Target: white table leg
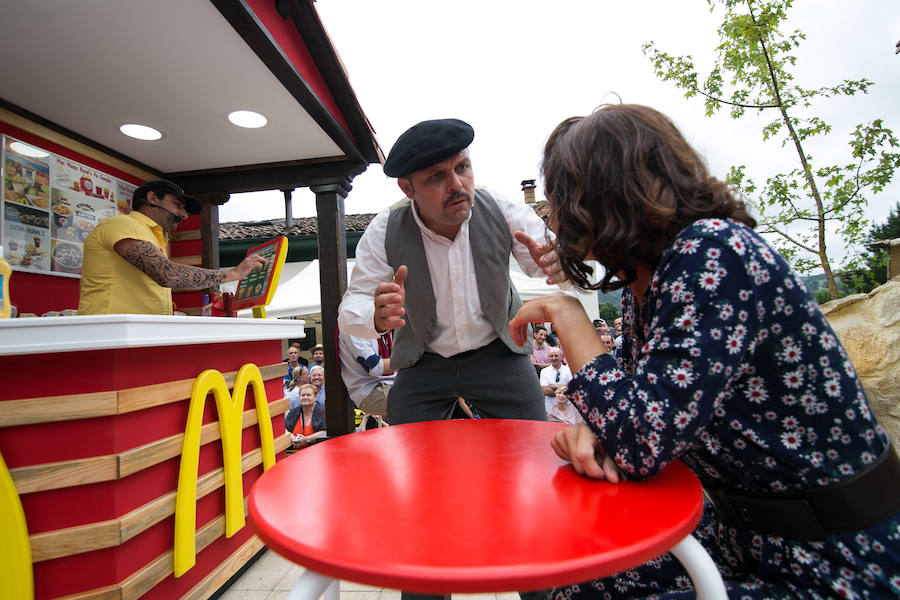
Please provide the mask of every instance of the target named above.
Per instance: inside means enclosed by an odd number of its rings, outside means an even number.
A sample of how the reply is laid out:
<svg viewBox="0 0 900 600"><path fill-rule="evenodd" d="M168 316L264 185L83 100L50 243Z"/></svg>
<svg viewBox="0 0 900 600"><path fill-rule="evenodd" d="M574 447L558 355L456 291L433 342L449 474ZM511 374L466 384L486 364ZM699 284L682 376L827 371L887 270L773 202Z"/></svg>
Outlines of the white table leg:
<svg viewBox="0 0 900 600"><path fill-rule="evenodd" d="M723 580L714 562L699 542L689 534L685 539L671 549L672 554L680 561L687 571L695 588L698 600L728 600Z"/></svg>
<svg viewBox="0 0 900 600"><path fill-rule="evenodd" d="M326 600L338 600L339 592L338 580L320 574L307 569L300 577L291 590L288 596L288 600L317 600L324 592L326 596Z"/></svg>

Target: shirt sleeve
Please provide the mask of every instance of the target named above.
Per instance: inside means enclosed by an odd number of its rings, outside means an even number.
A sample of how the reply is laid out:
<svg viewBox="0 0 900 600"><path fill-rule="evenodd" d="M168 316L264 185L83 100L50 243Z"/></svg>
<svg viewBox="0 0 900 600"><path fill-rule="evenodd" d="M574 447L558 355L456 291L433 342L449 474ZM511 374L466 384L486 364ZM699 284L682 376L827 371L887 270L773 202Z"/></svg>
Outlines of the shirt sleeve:
<svg viewBox="0 0 900 600"><path fill-rule="evenodd" d="M539 243L549 240L555 240L555 235L529 205L521 201L512 201L502 195L489 190L491 194L495 199L509 227L511 236L517 231L522 231ZM513 237L512 252L513 256L523 272L530 277L545 277L543 270L533 260L527 247L519 242ZM570 282L564 281L556 285L560 289L566 291L571 290L573 286Z"/></svg>
<svg viewBox="0 0 900 600"><path fill-rule="evenodd" d="M522 231L539 243L548 238L553 239L554 235L526 202L515 202L503 195L493 190L488 190L500 209L507 223L511 236L517 231ZM527 247L513 238L512 251L514 258L524 273L531 277L538 277L543 276L543 271L532 259Z"/></svg>
<svg viewBox="0 0 900 600"><path fill-rule="evenodd" d="M709 449L714 442L705 431L707 425L731 394L731 385L742 373L741 365L757 342L753 341L759 328L753 281L739 256L719 241L697 238L680 242L660 266L650 286L658 286L649 324L645 325L646 339L631 375L621 369L617 361L609 354L600 355L581 369L569 385L570 398L608 452L628 477L641 479L653 475L695 444L705 444Z"/></svg>
<svg viewBox="0 0 900 600"><path fill-rule="evenodd" d="M384 245L389 210L383 210L372 220L358 243L356 251L356 262L350 277L350 281L339 308L338 325L340 331L358 337L371 339L379 336L374 324L374 291L378 284L392 281L395 273L387 261Z"/></svg>
<svg viewBox="0 0 900 600"><path fill-rule="evenodd" d="M373 344L372 340L360 338L342 333L340 337L341 343L341 352L350 355L348 359L353 360L363 368L370 376L375 377L382 376L384 367L382 359L379 355L377 351L377 343ZM372 348L375 344L376 348Z"/></svg>

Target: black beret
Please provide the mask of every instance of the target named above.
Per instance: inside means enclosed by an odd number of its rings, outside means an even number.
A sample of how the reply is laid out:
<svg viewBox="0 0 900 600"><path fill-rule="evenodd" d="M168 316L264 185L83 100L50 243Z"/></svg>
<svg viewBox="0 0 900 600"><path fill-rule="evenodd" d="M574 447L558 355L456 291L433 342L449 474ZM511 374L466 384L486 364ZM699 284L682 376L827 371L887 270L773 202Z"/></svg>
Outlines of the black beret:
<svg viewBox="0 0 900 600"><path fill-rule="evenodd" d="M399 137L393 146L383 166L384 173L391 177L403 177L409 174L442 161L468 147L474 138L474 130L469 124L457 119L439 119L421 122L411 127Z"/></svg>

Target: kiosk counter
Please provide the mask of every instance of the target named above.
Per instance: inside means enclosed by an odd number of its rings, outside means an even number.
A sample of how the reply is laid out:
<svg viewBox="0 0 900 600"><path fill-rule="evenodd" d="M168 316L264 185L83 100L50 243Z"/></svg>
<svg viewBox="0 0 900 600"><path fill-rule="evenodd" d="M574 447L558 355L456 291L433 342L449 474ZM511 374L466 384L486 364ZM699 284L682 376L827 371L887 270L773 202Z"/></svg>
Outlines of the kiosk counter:
<svg viewBox="0 0 900 600"><path fill-rule="evenodd" d="M252 484L290 445L282 422L288 403L282 392L283 365L281 340L303 336L303 321L140 315L104 315L0 320L0 457L0 512L9 516L2 535L4 578L26 594L33 582L34 598L208 598L264 546L244 522L247 495Z"/></svg>

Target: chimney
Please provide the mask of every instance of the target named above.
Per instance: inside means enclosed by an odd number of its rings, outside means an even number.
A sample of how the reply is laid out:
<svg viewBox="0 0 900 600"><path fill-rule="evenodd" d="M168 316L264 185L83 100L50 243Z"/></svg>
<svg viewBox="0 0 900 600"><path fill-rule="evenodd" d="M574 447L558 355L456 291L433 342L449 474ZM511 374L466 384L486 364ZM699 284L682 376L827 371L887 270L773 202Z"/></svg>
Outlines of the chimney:
<svg viewBox="0 0 900 600"><path fill-rule="evenodd" d="M521 184L526 204L535 204L535 180L531 180L523 180Z"/></svg>

